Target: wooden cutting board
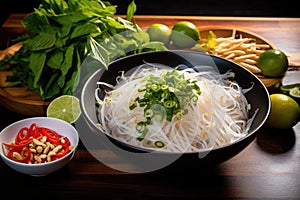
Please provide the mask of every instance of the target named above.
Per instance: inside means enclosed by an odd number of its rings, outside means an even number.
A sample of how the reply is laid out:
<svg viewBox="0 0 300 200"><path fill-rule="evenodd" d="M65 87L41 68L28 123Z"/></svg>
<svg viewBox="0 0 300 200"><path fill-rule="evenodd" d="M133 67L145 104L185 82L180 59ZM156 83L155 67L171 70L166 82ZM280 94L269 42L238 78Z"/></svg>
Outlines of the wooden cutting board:
<svg viewBox="0 0 300 200"><path fill-rule="evenodd" d="M30 116L45 116L47 107L50 102L46 102L41 99L40 95L32 91L28 90L24 87L9 87L10 82L6 82L6 77L12 74L12 71L0 71L0 105L14 112ZM22 44L18 43L13 45L2 51L0 51L0 60L2 60L5 56L9 55L13 55L17 51L18 51Z"/></svg>
<svg viewBox="0 0 300 200"><path fill-rule="evenodd" d="M41 99L40 95L32 91L28 90L24 87L6 87L9 83L5 82L6 78L6 76L11 74L11 71L0 71L0 104L4 107L14 112L16 112L24 115L33 116L45 116L47 107L48 106L50 102L46 102Z"/></svg>
<svg viewBox="0 0 300 200"><path fill-rule="evenodd" d="M42 101L41 97L36 93L30 91L23 87L6 87L9 83L6 82L6 76L10 74L10 71L0 71L0 105L14 112L30 116L46 116L46 109L50 102ZM208 36L209 31L213 31L217 37L229 37L236 33L236 36L250 37L255 39L257 43L264 44L269 44L271 48L276 48L271 42L253 33L247 31L241 30L237 30L222 28L210 28L207 30L200 30L202 39ZM281 79L279 78L267 78L262 75L257 74L257 76L270 91L280 85ZM18 44L0 52L0 60L4 55L12 54L20 48L20 44ZM300 62L294 59L292 64L296 65Z"/></svg>

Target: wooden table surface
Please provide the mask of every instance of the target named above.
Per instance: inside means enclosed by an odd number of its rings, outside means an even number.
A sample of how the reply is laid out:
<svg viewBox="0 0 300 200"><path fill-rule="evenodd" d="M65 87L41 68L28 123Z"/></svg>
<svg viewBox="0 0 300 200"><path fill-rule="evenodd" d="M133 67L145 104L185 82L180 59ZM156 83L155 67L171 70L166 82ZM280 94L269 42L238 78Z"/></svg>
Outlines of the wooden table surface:
<svg viewBox="0 0 300 200"><path fill-rule="evenodd" d="M98 161L81 143L72 161L65 167L53 174L43 177L33 177L17 173L6 166L1 159L0 164L1 196L5 194L11 197L34 197L42 199L48 198L73 199L91 198L106 199L164 199L168 198L193 199L223 198L236 199L300 199L300 122L291 129L283 131L271 131L263 127L253 142L243 151L231 159L214 167L207 169L200 169L186 170L182 168L168 168L147 173L129 173L112 168ZM300 18L251 18L235 17L151 16L135 16L136 22L142 27L147 27L151 24L158 22L171 26L178 20L188 20L193 22L200 28L217 27L236 28L243 29L258 34L270 41L278 48L289 54L296 54L300 52ZM3 25L0 32L0 48L5 48L9 39L25 32L20 22L26 14L12 14ZM0 130L14 121L28 117L10 111L0 106ZM300 72L298 68L289 70L283 80L284 83L300 82ZM105 153L105 149L101 153Z"/></svg>

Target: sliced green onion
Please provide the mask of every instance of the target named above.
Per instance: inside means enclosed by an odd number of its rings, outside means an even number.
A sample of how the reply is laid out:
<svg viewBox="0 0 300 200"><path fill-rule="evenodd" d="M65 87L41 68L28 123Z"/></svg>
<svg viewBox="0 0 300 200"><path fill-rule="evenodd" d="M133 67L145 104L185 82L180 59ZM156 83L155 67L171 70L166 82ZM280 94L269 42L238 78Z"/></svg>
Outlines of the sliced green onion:
<svg viewBox="0 0 300 200"><path fill-rule="evenodd" d="M145 122L139 122L138 124L137 122L136 129L139 133L140 133L144 132L146 128L146 126Z"/></svg>
<svg viewBox="0 0 300 200"><path fill-rule="evenodd" d="M145 129L142 133L142 135L137 138L137 140L142 141L145 137L148 131L148 130L146 127Z"/></svg>
<svg viewBox="0 0 300 200"><path fill-rule="evenodd" d="M162 148L166 145L161 141L156 141L155 140L154 145L159 148Z"/></svg>
<svg viewBox="0 0 300 200"><path fill-rule="evenodd" d="M201 93L200 87L197 85L197 81L195 80L186 79L183 73L179 73L176 66L173 70L159 76L155 76L152 74L146 77L145 76L146 85L143 87L138 89L138 92L144 92L143 97L138 97L135 99L135 103L131 104L129 108L132 110L138 106L140 107L144 107L144 116L147 120L140 122L138 122L136 126L137 131L143 135L138 137L138 140L143 140L148 130L146 126L152 124L153 117L158 123L164 120L171 121L175 115L180 120L188 111L187 106L191 107L197 103L198 97Z"/></svg>
<svg viewBox="0 0 300 200"><path fill-rule="evenodd" d="M192 105L196 106L194 105L196 105L198 100L198 96L194 95L193 96L191 100Z"/></svg>
<svg viewBox="0 0 300 200"><path fill-rule="evenodd" d="M165 106L163 107L170 108L171 108L175 106L176 104L176 102L171 100L167 101L165 101L163 105Z"/></svg>
<svg viewBox="0 0 300 200"><path fill-rule="evenodd" d="M177 90L173 87L168 87L168 88L171 93L173 93Z"/></svg>
<svg viewBox="0 0 300 200"><path fill-rule="evenodd" d="M169 91L164 91L163 93L162 91L161 98L163 99L167 99L171 96L170 95Z"/></svg>
<svg viewBox="0 0 300 200"><path fill-rule="evenodd" d="M180 109L180 111L176 113L176 117L179 119L182 119L183 115L183 113Z"/></svg>
<svg viewBox="0 0 300 200"><path fill-rule="evenodd" d="M152 118L154 115L154 113L152 109L146 109L144 112L144 116L147 118Z"/></svg>
<svg viewBox="0 0 300 200"><path fill-rule="evenodd" d="M131 110L132 110L138 106L136 105L138 104L134 103L130 105L129 108Z"/></svg>
<svg viewBox="0 0 300 200"><path fill-rule="evenodd" d="M154 92L158 92L160 90L160 86L157 84L151 84L151 88Z"/></svg>
<svg viewBox="0 0 300 200"><path fill-rule="evenodd" d="M162 91L163 90L167 90L168 88L168 86L164 84L162 85L161 86Z"/></svg>

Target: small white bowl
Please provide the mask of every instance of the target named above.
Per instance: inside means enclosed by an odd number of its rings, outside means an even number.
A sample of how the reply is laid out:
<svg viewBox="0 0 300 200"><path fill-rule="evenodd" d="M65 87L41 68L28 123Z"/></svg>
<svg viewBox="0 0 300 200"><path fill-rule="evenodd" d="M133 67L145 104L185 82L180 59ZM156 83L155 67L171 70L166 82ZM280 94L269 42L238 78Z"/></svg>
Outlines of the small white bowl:
<svg viewBox="0 0 300 200"><path fill-rule="evenodd" d="M15 122L11 124L5 128L0 132L0 153L1 157L6 164L13 169L21 173L33 176L44 176L54 172L58 170L64 166L72 159L74 155L79 142L79 135L76 129L70 124L62 120L54 118L44 117L31 117ZM74 147L70 152L61 158L56 160L45 163L35 164L29 164L17 162L10 159L6 156L6 150L2 143L11 143L14 139L21 128L25 127L29 127L32 123L36 123L38 126L43 127L49 128L55 131L60 135L68 137L72 146Z"/></svg>

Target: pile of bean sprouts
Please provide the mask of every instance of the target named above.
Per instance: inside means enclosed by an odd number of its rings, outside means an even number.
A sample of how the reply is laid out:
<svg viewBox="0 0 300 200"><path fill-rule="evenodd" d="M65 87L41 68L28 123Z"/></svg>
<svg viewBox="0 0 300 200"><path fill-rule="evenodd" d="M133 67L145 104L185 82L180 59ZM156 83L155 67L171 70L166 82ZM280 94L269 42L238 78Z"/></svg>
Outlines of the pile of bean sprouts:
<svg viewBox="0 0 300 200"><path fill-rule="evenodd" d="M142 98L143 93L137 91L148 83L144 79L152 74L158 77L175 68L163 67L152 63L139 66L130 74L121 73L117 78L117 84L113 85L103 82L97 82L98 86L95 92L95 96L98 106L98 114L99 126L103 131L119 141L138 147L169 152L194 152L221 147L229 144L245 136L248 132L254 117L249 118L249 111L251 107L248 103L244 94L252 88L242 89L234 80L234 73L231 71L221 74L213 70L205 71L198 71L191 68L181 66L178 72L184 74L185 78L195 81L200 88L202 94L197 94L198 100L195 105L186 107L189 111L180 118L173 117L170 121L164 119L161 121L152 120L152 123L147 126L148 130L142 141L137 139L142 134L135 128L138 122L145 120L144 112L144 108L138 106L134 109L130 109L130 106L138 96ZM99 96L100 91L105 91L105 97L101 99Z"/></svg>

